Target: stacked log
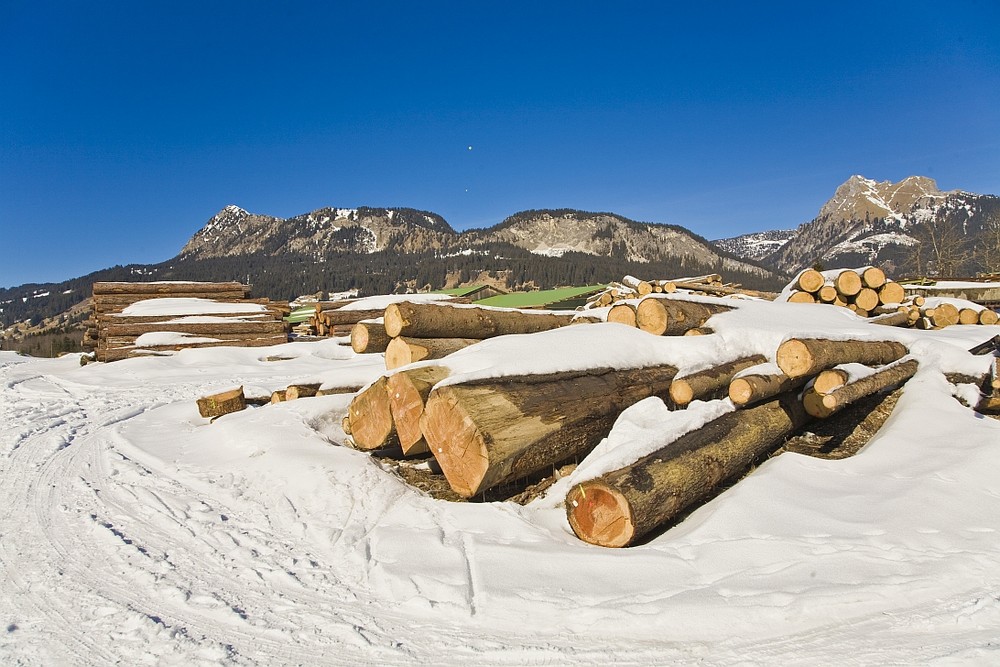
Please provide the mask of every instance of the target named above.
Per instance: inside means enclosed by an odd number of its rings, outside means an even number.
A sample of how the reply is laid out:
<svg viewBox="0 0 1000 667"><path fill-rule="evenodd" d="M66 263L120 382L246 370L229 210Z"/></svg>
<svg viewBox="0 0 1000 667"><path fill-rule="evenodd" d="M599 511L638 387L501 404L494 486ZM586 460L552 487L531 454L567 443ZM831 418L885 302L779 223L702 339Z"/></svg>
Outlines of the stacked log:
<svg viewBox="0 0 1000 667"><path fill-rule="evenodd" d="M276 345L287 341L287 328L282 318L290 311L287 303L248 298L250 287L237 283L171 282L133 283L99 282L93 286L92 321L88 326L87 343L92 345L98 361L111 361L140 356L172 353L180 349L200 347L237 346L243 347ZM173 314L143 315L126 313L129 308L145 300L166 299L198 299L197 307L192 303L176 302ZM192 308L192 313L180 312L186 307Z"/></svg>
<svg viewBox="0 0 1000 667"><path fill-rule="evenodd" d="M936 299L933 306L925 306L924 296L907 297L902 285L887 278L881 269L869 266L856 269L840 269L822 272L812 269L803 270L784 290L784 300L794 303L824 303L848 308L860 316L870 318L872 323L883 325L911 327L923 329L936 329L957 324L997 324L997 313L974 303L960 300Z"/></svg>
<svg viewBox="0 0 1000 667"><path fill-rule="evenodd" d="M735 283L724 283L721 274L702 275L669 279L641 280L632 276L625 276L620 282L611 282L606 290L590 298L584 308L595 308L612 306L628 301L634 301L655 294L670 294L678 292L703 296L748 296L773 300L777 295L772 293L746 289ZM622 321L616 318L612 321Z"/></svg>

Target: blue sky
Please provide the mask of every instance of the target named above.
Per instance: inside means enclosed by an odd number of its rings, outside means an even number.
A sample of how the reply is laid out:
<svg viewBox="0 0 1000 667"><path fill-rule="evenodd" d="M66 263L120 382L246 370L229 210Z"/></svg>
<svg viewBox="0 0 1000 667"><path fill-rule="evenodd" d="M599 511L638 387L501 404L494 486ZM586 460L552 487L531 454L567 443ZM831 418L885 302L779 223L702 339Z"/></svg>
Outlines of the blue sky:
<svg viewBox="0 0 1000 667"><path fill-rule="evenodd" d="M0 286L62 280L116 264L168 260L217 211L231 202L253 212L288 217L326 206L407 206L441 213L456 229L491 225L522 209L563 207L616 212L635 220L680 224L709 239L796 225L810 220L839 184L853 174L894 181L916 174L934 177L941 187L1000 195L1000 4L992 0L949 2L775 3L489 2L61 2L0 0Z"/></svg>

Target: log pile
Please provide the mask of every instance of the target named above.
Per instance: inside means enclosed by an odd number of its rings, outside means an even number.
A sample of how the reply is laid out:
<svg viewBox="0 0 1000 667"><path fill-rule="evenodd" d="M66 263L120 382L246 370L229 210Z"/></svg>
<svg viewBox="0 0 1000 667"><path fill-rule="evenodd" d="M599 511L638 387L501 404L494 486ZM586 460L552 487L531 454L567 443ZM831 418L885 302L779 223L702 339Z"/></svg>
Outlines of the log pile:
<svg viewBox="0 0 1000 667"><path fill-rule="evenodd" d="M628 301L637 300L652 294L672 294L677 292L702 296L729 296L740 295L773 300L777 294L746 289L735 283L724 283L721 274L708 274L704 275L669 279L641 280L633 276L626 276L620 281L610 283L607 289L591 297L583 308L602 308Z"/></svg>
<svg viewBox="0 0 1000 667"><path fill-rule="evenodd" d="M92 313L84 340L85 347L94 351L97 361L111 361L152 354L167 354L182 349L196 347L237 346L244 347L273 345L287 342L286 326L282 319L289 309L287 302L274 302L267 299L249 299L249 286L238 283L176 282L128 283L118 282L96 282L93 287ZM147 301L169 299L174 301L161 301L156 308L145 308Z"/></svg>
<svg viewBox="0 0 1000 667"><path fill-rule="evenodd" d="M996 324L999 319L996 312L972 302L955 299L940 298L931 300L932 305L926 305L923 296L906 296L902 285L887 278L884 272L876 267L869 266L856 269L839 269L822 272L812 269L803 270L783 291L782 300L794 303L823 303L847 308L876 324L924 329L937 329L957 324Z"/></svg>

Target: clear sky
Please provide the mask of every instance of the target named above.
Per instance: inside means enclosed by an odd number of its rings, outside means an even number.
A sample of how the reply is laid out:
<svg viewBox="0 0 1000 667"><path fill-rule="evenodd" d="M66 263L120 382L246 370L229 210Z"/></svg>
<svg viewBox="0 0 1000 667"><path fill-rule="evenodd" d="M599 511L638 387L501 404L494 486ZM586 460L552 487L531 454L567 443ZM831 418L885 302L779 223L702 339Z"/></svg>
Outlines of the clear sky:
<svg viewBox="0 0 1000 667"><path fill-rule="evenodd" d="M522 209L562 207L616 212L636 220L684 225L707 239L797 225L812 219L837 186L854 173L893 182L915 173L936 178L940 187L1000 195L1000 4L995 0L936 2L543 2L345 2L0 0L0 286L61 280L117 264L167 260L222 207L232 203L257 213L288 217L328 206L406 206L440 213L457 229L492 225Z"/></svg>

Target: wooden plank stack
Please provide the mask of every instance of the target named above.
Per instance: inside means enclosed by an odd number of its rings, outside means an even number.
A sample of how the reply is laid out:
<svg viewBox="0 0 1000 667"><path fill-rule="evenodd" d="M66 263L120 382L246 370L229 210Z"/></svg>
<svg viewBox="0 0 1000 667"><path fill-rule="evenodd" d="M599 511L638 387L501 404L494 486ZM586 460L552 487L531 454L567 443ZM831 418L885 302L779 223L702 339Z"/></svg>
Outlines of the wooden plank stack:
<svg viewBox="0 0 1000 667"><path fill-rule="evenodd" d="M274 345L287 341L286 325L281 318L290 311L287 302L249 298L250 287L236 282L215 283L207 282L150 282L146 283L98 282L93 285L92 313L84 340L85 347L94 350L97 361L110 361L151 354L164 354L190 347L238 346L242 347ZM196 313L173 312L157 315L125 314L126 309L145 300L167 299L202 299ZM211 304L219 304L215 312ZM233 304L247 306L241 309ZM147 342L139 343L141 337Z"/></svg>

